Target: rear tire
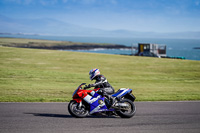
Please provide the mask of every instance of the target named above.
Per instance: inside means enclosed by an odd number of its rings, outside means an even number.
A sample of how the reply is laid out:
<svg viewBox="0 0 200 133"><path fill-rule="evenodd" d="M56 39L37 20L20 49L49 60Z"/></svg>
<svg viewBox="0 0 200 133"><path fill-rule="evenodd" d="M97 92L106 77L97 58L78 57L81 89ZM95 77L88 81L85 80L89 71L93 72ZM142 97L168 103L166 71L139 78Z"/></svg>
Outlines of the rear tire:
<svg viewBox="0 0 200 133"><path fill-rule="evenodd" d="M134 104L131 100L127 99L122 99L124 100L120 101L120 103L124 103L128 104L128 109L127 110L121 109L115 112L121 117L124 118L130 118L134 116L136 112L136 108Z"/></svg>
<svg viewBox="0 0 200 133"><path fill-rule="evenodd" d="M80 104L73 100L69 102L71 103L68 104L68 110L70 114L74 117L81 118L83 118L87 116L89 112L86 108L85 105L82 105L79 109L78 105Z"/></svg>

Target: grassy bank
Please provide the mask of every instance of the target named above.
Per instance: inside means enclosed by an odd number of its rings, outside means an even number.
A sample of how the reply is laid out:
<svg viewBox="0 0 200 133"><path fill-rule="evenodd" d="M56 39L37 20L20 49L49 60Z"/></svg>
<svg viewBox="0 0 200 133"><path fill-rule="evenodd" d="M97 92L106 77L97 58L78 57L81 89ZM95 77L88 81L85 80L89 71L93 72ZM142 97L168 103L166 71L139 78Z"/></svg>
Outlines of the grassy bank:
<svg viewBox="0 0 200 133"><path fill-rule="evenodd" d="M200 62L198 61L164 59L143 57L139 57L116 55L70 52L63 51L43 50L28 49L20 48L0 47L0 102L36 102L59 101L69 101L73 92L81 82L91 83L88 73L91 68L99 68L102 74L106 76L111 85L117 90L120 88L132 88L134 93L137 98L137 101L183 100L200 100Z"/></svg>
<svg viewBox="0 0 200 133"><path fill-rule="evenodd" d="M58 50L69 49L82 49L99 48L109 47L112 48L118 47L121 48L126 48L126 46L121 45L117 45L105 43L83 43L79 42L63 41L57 41L45 40L33 39L29 39L11 38L0 38L0 46L13 47L28 48L45 49L54 49Z"/></svg>

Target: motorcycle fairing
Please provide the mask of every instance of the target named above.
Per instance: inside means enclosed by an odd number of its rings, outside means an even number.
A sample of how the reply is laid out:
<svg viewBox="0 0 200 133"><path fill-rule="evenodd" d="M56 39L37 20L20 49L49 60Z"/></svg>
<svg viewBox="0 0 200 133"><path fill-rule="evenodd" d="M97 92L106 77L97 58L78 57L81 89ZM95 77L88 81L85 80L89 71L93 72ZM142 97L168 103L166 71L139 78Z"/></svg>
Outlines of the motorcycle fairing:
<svg viewBox="0 0 200 133"><path fill-rule="evenodd" d="M83 98L85 102L86 101L90 106L90 114L91 114L98 112L107 111L111 111L113 110L109 110L105 104L105 97L103 97L97 93L95 92L94 96L87 95L87 96Z"/></svg>
<svg viewBox="0 0 200 133"><path fill-rule="evenodd" d="M83 100L81 98L72 99L75 101L78 103L79 103Z"/></svg>
<svg viewBox="0 0 200 133"><path fill-rule="evenodd" d="M90 114L97 113L95 112L107 111L108 109L106 105L105 104L105 100L104 102L105 98L106 97L101 97L103 98L100 98L94 102L90 104ZM100 101L99 103L100 100L104 101L100 104L99 105Z"/></svg>
<svg viewBox="0 0 200 133"><path fill-rule="evenodd" d="M126 88L122 88L120 89L116 92L116 93L111 96L116 97L117 97L117 98L125 96L126 94L131 92L132 90L133 89Z"/></svg>

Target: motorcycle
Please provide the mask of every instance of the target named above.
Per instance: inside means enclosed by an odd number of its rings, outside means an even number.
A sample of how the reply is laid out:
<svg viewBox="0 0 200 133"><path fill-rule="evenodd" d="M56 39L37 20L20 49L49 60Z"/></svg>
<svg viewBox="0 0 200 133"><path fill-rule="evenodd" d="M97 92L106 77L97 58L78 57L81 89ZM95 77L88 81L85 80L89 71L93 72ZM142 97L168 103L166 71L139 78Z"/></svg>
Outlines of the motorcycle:
<svg viewBox="0 0 200 133"><path fill-rule="evenodd" d="M113 102L109 101L107 97L104 97L97 93L97 92L100 88L95 89L91 90L87 90L88 87L87 87L86 83L82 83L74 92L72 96L74 98L69 102L68 106L68 110L69 112L73 117L82 118L87 117L85 116L91 115L97 113L105 113L108 115L112 114L117 115L118 115L123 118L130 118L134 116L136 112L136 108L134 104L134 102L136 98L132 93L132 89L126 88L122 88L120 89L115 93L111 96L115 99L114 101L116 102L112 103Z"/></svg>

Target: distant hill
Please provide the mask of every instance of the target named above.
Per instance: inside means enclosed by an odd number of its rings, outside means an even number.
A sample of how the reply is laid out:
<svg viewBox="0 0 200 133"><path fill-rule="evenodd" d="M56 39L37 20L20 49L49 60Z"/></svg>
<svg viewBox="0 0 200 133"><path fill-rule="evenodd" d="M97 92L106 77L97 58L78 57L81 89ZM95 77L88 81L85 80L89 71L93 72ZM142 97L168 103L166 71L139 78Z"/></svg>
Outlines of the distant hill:
<svg viewBox="0 0 200 133"><path fill-rule="evenodd" d="M127 37L156 38L184 38L191 39L189 38L195 39L199 39L200 37L200 32L181 32L167 33L147 32L142 32L127 30L120 29L111 31L98 29L88 27L84 27L60 21L53 19L46 18L38 19L17 19L6 17L2 15L0 15L0 33L24 33L33 34L54 35L75 36L89 36L110 37Z"/></svg>

